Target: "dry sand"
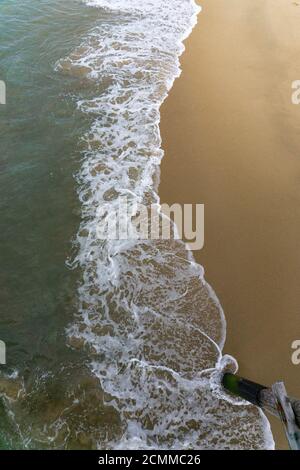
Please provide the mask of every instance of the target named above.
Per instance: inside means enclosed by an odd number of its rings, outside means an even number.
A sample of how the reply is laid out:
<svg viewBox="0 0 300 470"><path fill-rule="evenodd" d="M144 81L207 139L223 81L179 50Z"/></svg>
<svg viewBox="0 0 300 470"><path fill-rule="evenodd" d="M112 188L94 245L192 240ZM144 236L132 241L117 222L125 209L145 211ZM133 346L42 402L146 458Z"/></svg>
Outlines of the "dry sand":
<svg viewBox="0 0 300 470"><path fill-rule="evenodd" d="M162 202L205 203L205 248L194 255L205 268L206 278L215 290L223 306L227 321L227 340L224 351L235 356L239 362L241 375L264 384L270 384L279 379L284 379L291 395L300 397L300 367L291 363L291 342L300 338L300 107L291 103L291 82L300 78L300 3L286 0L201 0L203 10L199 17L198 25L186 43L186 51L182 58L183 73L176 82L162 110L162 134L165 156L162 166L160 193ZM274 417L271 421L277 448L288 448L280 425Z"/></svg>

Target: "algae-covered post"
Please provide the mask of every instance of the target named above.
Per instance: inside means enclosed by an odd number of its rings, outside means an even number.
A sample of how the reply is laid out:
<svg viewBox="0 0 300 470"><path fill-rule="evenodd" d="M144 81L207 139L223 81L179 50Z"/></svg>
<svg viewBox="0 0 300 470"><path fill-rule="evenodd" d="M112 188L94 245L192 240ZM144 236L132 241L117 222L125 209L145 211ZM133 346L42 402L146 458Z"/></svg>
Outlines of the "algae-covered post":
<svg viewBox="0 0 300 470"><path fill-rule="evenodd" d="M283 382L277 382L270 388L245 379L230 373L225 373L223 377L222 384L226 390L244 399L281 419L291 450L300 450L300 400L291 399L288 396Z"/></svg>

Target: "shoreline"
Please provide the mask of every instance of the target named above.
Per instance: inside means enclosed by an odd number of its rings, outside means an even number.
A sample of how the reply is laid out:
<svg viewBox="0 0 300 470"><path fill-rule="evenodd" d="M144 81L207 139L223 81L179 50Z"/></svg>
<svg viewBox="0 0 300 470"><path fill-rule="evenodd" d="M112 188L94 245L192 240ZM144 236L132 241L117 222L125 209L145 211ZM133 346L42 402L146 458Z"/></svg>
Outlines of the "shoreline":
<svg viewBox="0 0 300 470"><path fill-rule="evenodd" d="M297 367L291 363L291 342L300 336L300 293L298 287L300 276L299 236L300 230L300 107L291 104L291 82L300 78L300 6L294 2L267 0L263 3L259 0L229 0L223 4L214 0L202 0L197 24L185 44L185 52L180 58L182 70L161 110L161 133L165 156L162 162L159 192L162 203L205 203L205 245L203 250L194 253L195 258L205 269L205 278L215 291L224 310L227 326L227 336L224 352L233 355L238 361L241 375L266 385L284 379L290 395L300 396ZM287 443L279 422L269 416L277 448L287 448Z"/></svg>

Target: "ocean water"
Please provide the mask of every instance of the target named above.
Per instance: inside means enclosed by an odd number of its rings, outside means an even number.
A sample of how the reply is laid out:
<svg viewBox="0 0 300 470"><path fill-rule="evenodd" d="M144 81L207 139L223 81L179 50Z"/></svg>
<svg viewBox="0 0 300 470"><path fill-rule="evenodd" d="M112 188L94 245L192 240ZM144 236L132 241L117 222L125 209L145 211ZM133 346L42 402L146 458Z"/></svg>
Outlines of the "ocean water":
<svg viewBox="0 0 300 470"><path fill-rule="evenodd" d="M160 205L158 192L160 164L163 154L159 125L161 105L180 72L180 56L184 50L183 42L196 24L200 10L193 0L66 0L2 0L0 7L0 79L7 83L7 106L0 106L0 176L1 180L0 285L1 304L0 337L7 345L7 365L0 368L0 448L92 449L115 448L165 449L270 448L274 445L268 422L261 412L224 394L220 387L220 375L225 368L236 370L235 359L221 355L227 329L222 308L213 290L205 281L203 268L197 264L185 244L177 240L153 241L99 240L96 233L100 220L99 209L104 203L111 211L118 206L120 198L126 196L131 205L138 203Z"/></svg>

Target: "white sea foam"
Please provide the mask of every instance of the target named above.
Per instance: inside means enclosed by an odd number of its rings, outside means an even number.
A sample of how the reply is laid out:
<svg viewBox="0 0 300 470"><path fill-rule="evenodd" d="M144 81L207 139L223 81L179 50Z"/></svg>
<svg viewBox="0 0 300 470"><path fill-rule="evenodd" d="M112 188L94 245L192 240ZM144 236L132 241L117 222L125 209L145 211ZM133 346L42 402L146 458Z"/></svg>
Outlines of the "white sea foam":
<svg viewBox="0 0 300 470"><path fill-rule="evenodd" d="M273 448L273 442L266 418L251 406L225 399L217 380L229 359L221 359L226 327L222 308L212 289L205 281L203 268L195 263L191 253L181 241L98 241L97 236L97 207L104 202L115 208L119 197L126 195L132 203L159 204L158 194L159 168L163 154L159 127L161 106L180 71L179 58L184 49L183 42L195 25L200 8L191 0L86 0L87 5L105 10L108 14L90 34L79 48L58 64L57 68L66 73L80 74L94 82L95 94L92 99L78 100L78 107L93 118L91 129L84 137L85 152L81 170L78 176L80 199L82 203L82 222L77 237L78 252L74 261L83 270L83 280L79 289L80 306L78 316L68 330L71 345L77 339L89 349L91 370L100 381L107 406L113 406L119 414L123 435L110 442L112 448ZM99 448L105 445L99 440Z"/></svg>

